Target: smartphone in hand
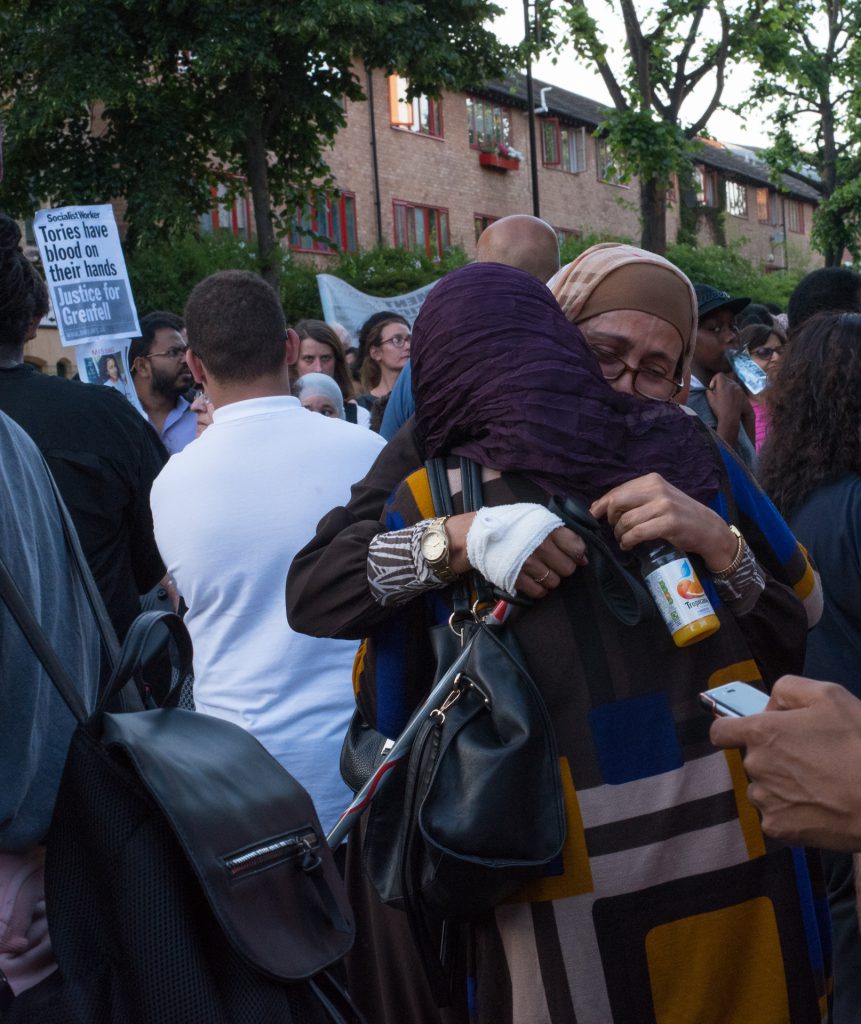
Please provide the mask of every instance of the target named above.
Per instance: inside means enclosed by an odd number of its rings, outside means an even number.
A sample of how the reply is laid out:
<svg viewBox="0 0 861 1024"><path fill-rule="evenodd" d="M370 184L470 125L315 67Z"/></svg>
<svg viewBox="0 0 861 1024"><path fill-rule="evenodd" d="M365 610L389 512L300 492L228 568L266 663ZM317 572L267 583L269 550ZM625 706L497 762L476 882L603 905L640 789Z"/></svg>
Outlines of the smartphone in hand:
<svg viewBox="0 0 861 1024"><path fill-rule="evenodd" d="M699 696L701 703L719 717L744 717L764 711L769 699L768 695L752 686L742 682L732 682L727 684L701 692Z"/></svg>

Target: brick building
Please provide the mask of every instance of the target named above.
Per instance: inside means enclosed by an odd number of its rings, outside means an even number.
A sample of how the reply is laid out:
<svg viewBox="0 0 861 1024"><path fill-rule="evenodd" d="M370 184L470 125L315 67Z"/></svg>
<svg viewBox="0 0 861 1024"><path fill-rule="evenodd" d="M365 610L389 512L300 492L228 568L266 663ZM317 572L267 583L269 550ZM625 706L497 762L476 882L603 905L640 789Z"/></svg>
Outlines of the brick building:
<svg viewBox="0 0 861 1024"><path fill-rule="evenodd" d="M420 246L433 256L454 243L474 255L476 238L488 223L507 214L533 211L525 76L515 75L472 93L445 93L439 100L422 97L406 102L406 82L377 70L370 75L358 66L368 101L346 104L346 123L326 156L341 194L318 194L297 216L287 243L293 251L325 264L337 247L352 250L377 244ZM813 182L783 174L781 190L771 182L768 168L754 151L704 140L694 162L696 190L682 196L677 184L668 197L668 240L676 239L684 206L702 244L743 241L746 254L766 268L812 268L823 261L810 247L810 230L818 193ZM639 231L637 180L624 185L614 178L604 142L593 135L606 110L593 100L538 81L534 83L540 212L562 237L598 232L638 240ZM227 230L246 239L254 232L250 198L226 204L215 195L212 211L201 218L202 231ZM69 351L60 348L55 329L41 329L25 357L47 373L73 374ZM26 242L36 252L30 223Z"/></svg>
<svg viewBox="0 0 861 1024"><path fill-rule="evenodd" d="M344 248L369 247L380 241L390 245L420 245L432 255L448 244L459 244L472 255L478 233L493 219L512 213L533 211L525 76L515 75L473 93L445 93L439 100L422 97L406 102L406 81L379 71L362 73L368 101L346 105L346 123L326 157L342 195L336 198L321 195L298 215L289 243L293 251L323 254L332 249L319 235ZM668 239L675 239L680 224L680 207L685 203L702 243L744 240L749 257L775 269L821 262L809 245L811 219L819 195L814 185L784 174L781 192L771 183L766 165L753 152L705 141L694 163L699 190L680 197L677 186L668 197ZM556 87L535 81L537 151L540 213L563 237L597 232L639 238L637 181L622 185L614 176L604 141L592 135L606 113L599 103ZM222 220L236 219L236 209L222 212ZM238 219L247 224L247 213L240 209Z"/></svg>

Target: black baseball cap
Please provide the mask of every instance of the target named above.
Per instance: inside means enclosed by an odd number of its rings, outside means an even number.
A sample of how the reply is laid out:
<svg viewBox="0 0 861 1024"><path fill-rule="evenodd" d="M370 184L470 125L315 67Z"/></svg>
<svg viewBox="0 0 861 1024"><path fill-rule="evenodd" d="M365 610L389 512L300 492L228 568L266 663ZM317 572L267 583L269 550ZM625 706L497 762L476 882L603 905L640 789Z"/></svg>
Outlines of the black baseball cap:
<svg viewBox="0 0 861 1024"><path fill-rule="evenodd" d="M698 318L702 318L707 315L721 309L729 309L733 314L737 314L751 303L751 299L746 297L733 298L727 293L707 284L694 284L694 289L696 294L698 306Z"/></svg>

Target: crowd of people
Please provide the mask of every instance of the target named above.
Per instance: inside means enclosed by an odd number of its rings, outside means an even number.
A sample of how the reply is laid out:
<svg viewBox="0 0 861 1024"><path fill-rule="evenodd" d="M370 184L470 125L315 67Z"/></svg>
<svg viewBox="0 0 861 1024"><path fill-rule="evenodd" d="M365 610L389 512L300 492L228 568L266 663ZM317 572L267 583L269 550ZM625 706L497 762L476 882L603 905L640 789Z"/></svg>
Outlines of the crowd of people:
<svg viewBox="0 0 861 1024"><path fill-rule="evenodd" d="M308 790L327 830L351 797L339 771L339 752L354 711L386 737L396 737L431 685L436 667L429 631L451 616L452 582L476 571L511 599L508 621L551 716L564 792L567 835L561 858L513 897L465 924L452 1005L438 1007L404 914L383 904L365 874L362 825L337 854L357 920L357 942L345 965L351 994L370 1023L800 1024L853 1022L861 1005L861 941L853 855L861 850L861 611L861 276L847 269L814 270L797 286L785 314L688 278L662 257L625 244L597 244L561 268L555 231L537 218L515 215L490 224L479 241L477 259L434 285L413 325L391 309L372 315L354 340L341 326L307 318L291 326L275 292L254 273L217 272L193 288L183 313L148 312L123 364L119 354L103 357L100 386L42 376L24 361L25 346L48 307L46 286L22 253L17 225L0 214L0 428L4 435L3 556L93 706L99 678L95 634L67 559L48 487L53 474L119 638L125 635L144 595L161 586L183 612L194 646L194 707L246 727ZM0 752L0 1001L51 973L49 925L41 896L43 845L72 719L2 608L0 712L22 739ZM547 506L567 496L587 506L613 558L637 575L642 546L665 542L691 560L720 627L701 642L677 647L657 615L627 626L610 613L585 540ZM771 693L765 714L710 722L699 692L734 680ZM446 458L455 512L444 517L431 501L425 462ZM462 458L480 467L484 507L464 511ZM763 373L755 389L739 367L744 357Z"/></svg>

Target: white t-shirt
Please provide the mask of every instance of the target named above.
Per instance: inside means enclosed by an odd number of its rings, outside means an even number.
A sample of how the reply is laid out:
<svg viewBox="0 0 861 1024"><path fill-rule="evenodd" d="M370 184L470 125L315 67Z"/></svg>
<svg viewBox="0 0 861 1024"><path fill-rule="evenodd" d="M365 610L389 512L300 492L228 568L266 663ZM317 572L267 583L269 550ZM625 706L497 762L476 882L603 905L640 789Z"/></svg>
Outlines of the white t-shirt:
<svg viewBox="0 0 861 1024"><path fill-rule="evenodd" d="M385 442L377 435L337 419L306 412L294 397L249 399L218 408L213 423L195 443L172 457L153 485L151 498L156 540L165 564L190 608L185 620L194 644L194 696L198 709L246 727L310 792L325 830L329 830L351 795L339 776L338 764L340 747L354 705L351 677L356 642L313 638L291 631L285 612L285 577L294 555L313 537L319 520L334 507L347 503L351 485L366 474Z"/></svg>

